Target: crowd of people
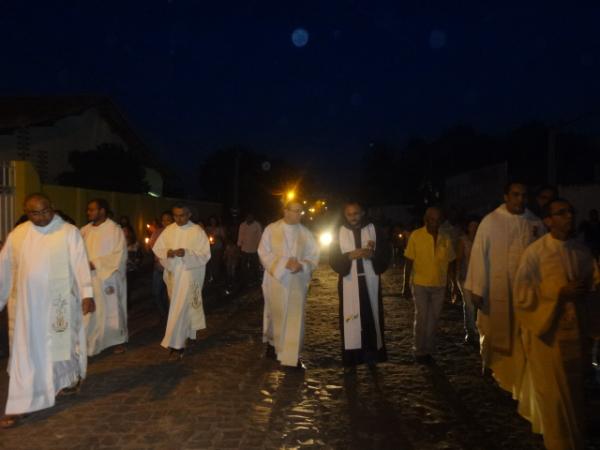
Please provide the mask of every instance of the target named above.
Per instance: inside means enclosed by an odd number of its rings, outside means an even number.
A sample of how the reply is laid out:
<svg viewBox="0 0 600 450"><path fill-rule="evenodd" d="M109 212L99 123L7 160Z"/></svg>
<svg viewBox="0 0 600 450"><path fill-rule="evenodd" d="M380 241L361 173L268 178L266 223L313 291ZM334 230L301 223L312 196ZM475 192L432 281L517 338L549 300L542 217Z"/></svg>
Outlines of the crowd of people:
<svg viewBox="0 0 600 450"><path fill-rule="evenodd" d="M128 300L133 282L143 269L144 252L127 217L123 216L116 223L107 200L98 197L87 203L87 224L79 230L74 225L74 220L55 210L46 194L37 193L27 196L24 205L25 213L3 244L0 254L0 310L7 308L9 391L5 416L0 419L0 428L16 426L25 414L53 406L57 396L77 393L86 374L88 358L109 349L118 354L126 352L128 339ZM242 268L243 282L250 285L256 282L260 273L257 252L263 229L250 213L240 227L238 240L234 245L216 219L211 217L205 227L191 221L192 210L183 203L163 213L147 242L147 249L152 252L152 296L165 333L161 345L168 349L170 359L182 359L188 339L196 339L198 332L206 327L202 295L205 274L208 267L212 284L221 282L221 266L227 266L227 283L239 278L238 267Z"/></svg>
<svg viewBox="0 0 600 450"><path fill-rule="evenodd" d="M547 449L585 449L585 417L584 386L587 379L596 384L592 362L597 365L597 351L600 328L598 324L600 305L600 275L598 269L599 228L597 211L593 210L577 229L574 209L569 201L559 197L556 188L546 185L537 191L531 210L527 209L528 188L524 183L513 182L506 185L503 204L484 217L466 216L462 228L445 220L442 208L428 207L423 218L424 226L410 231L402 230L403 242L394 244L403 248L405 276L404 294L414 300L414 357L417 364L433 364L438 321L446 297L463 299L465 342L480 349L482 374L493 377L501 388L509 392L517 402L519 414L530 421L533 431L542 434Z"/></svg>
<svg viewBox="0 0 600 450"><path fill-rule="evenodd" d="M413 347L415 364L434 364L439 318L447 297L462 299L466 343L480 349L482 374L491 377L518 402L518 412L531 422L533 431L543 434L547 449L584 449L585 426L583 388L587 369L591 367L591 345L600 335L597 325L600 282L598 267L598 213L594 210L579 229L581 238L576 238L575 216L571 204L550 187L540 189L531 211L527 207L527 186L519 181L507 184L502 204L484 217L466 216L462 229L445 219L443 210L435 205L426 209L421 227L402 231L401 247L370 221L360 201L347 202L329 250L329 265L338 274L339 324L342 341L341 362L350 377L360 363L373 369L387 358L380 276L386 271L394 255L404 260L404 296L414 301ZM87 358L111 347L116 354L127 350L127 303L129 274L140 269L141 252L133 229L126 218L113 222L107 201L95 198L86 206L89 223L79 230L55 212L48 196L33 193L25 200L26 219L11 232L0 254L0 310L8 304L10 351L8 369L10 376L6 414L0 421L2 427L16 426L23 415L54 405L56 396L77 392L86 374ZM206 327L203 298L205 283L254 284L261 278L264 301L263 334L267 355L286 367L303 369L302 349L306 300L313 272L319 263L320 248L312 232L301 223L303 204L292 200L284 204L282 218L263 229L250 213L232 234L213 216L204 224L192 222L192 210L182 203L163 213L152 228L146 247L152 252L152 294L165 333L161 343L173 360L183 358L186 346Z"/></svg>

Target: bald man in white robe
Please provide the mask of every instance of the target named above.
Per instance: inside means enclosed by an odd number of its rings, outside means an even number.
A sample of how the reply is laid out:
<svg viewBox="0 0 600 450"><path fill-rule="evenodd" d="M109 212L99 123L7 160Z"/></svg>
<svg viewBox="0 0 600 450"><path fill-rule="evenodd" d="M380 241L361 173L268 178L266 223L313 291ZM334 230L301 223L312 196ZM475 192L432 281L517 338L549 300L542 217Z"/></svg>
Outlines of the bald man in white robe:
<svg viewBox="0 0 600 450"><path fill-rule="evenodd" d="M7 428L17 425L21 415L54 406L57 394L73 391L86 376L87 362L87 350L83 316L94 310L93 294L88 259L83 241L77 228L67 223L55 213L48 198L42 194L32 194L25 200L25 211L30 220L15 228L9 235L0 255L0 310L5 307L11 294L15 297L14 321L9 372L10 377L5 416L0 419L0 427Z"/></svg>
<svg viewBox="0 0 600 450"><path fill-rule="evenodd" d="M182 358L184 354L186 343L188 339L196 340L197 331L206 328L206 321L204 312L202 291L207 263L211 258L209 240L203 229L198 225L191 222L191 211L186 205L179 205L172 208L173 216L175 222L165 228L160 235L152 249L154 253L164 268L164 278L170 302L166 331L160 346L170 349L171 355Z"/></svg>
<svg viewBox="0 0 600 450"><path fill-rule="evenodd" d="M258 252L262 264L265 270L262 287L265 302L263 324L263 341L267 343L276 358L283 366L304 367L300 354L303 345L305 308L307 294L313 271L319 263L319 248L312 233L300 223L302 211L302 204L295 202L291 202L285 206L283 218L267 226L260 241Z"/></svg>

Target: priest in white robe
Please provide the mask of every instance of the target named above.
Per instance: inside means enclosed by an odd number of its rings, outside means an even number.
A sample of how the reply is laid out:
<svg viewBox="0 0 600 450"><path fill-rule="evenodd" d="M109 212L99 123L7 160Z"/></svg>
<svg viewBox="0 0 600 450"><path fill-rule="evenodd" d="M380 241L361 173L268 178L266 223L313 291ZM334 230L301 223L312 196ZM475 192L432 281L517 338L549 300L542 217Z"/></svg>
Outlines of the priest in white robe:
<svg viewBox="0 0 600 450"><path fill-rule="evenodd" d="M527 247L522 256L514 284L514 298L516 314L523 331L523 339L527 362L533 381L533 404L540 422L534 425L534 431L543 433L545 447L550 450L578 450L584 448L585 410L583 394L584 360L582 353L582 321L586 316L586 300L600 300L591 293L599 288L600 276L592 254L585 246L571 237L575 226L572 206L565 200L557 199L550 202L544 209L544 222L551 232Z"/></svg>
<svg viewBox="0 0 600 450"><path fill-rule="evenodd" d="M9 235L0 255L0 310L5 307L11 294L15 296L14 321L9 372L9 384L6 414L0 421L0 427L16 426L21 415L54 406L57 393L73 391L85 377L87 365L87 351L83 317L94 310L93 293L88 260L84 244L78 229L64 221L54 211L48 198L42 194L32 194L25 200L25 212L30 220L15 228Z"/></svg>
<svg viewBox="0 0 600 450"><path fill-rule="evenodd" d="M319 247L311 231L300 223L302 215L302 204L292 201L285 205L283 218L267 226L260 241L258 252L262 264L265 270L262 287L264 299L263 340L268 346L267 354L275 357L283 366L304 367L300 357L304 336L304 324L306 299L313 270L317 267L319 260Z"/></svg>
<svg viewBox="0 0 600 450"><path fill-rule="evenodd" d="M384 337L384 327L383 304L381 294L380 275L388 268L391 247L374 225L366 221L364 210L358 202L347 202L344 208L344 223L340 227L336 238L329 248L329 259L331 267L339 274L338 285L338 292L340 300L340 328L342 339L342 362L345 367L351 367L365 363L372 369L378 362L385 362L387 358Z"/></svg>
<svg viewBox="0 0 600 450"><path fill-rule="evenodd" d="M165 336L160 344L164 347L170 349L171 353L181 358L183 355L187 339L196 339L197 331L206 328L206 324L202 296L206 265L210 258L210 245L207 235L200 226L191 222L191 212L188 206L178 205L172 208L174 222L165 228L160 235L152 249L164 268L164 278L170 303Z"/></svg>
<svg viewBox="0 0 600 450"><path fill-rule="evenodd" d="M96 309L95 314L86 316L84 323L87 336L88 356L94 356L109 347L115 346L114 353L121 353L126 350L123 344L128 341L127 312L127 289L126 280L127 246L122 228L108 217L109 206L106 200L99 198L90 201L87 206L87 215L90 222L80 230L85 243L90 264Z"/></svg>
<svg viewBox="0 0 600 450"><path fill-rule="evenodd" d="M483 218L477 231L473 244L464 288L470 291L473 304L479 308L477 320L477 325L480 335L482 365L484 370L490 369L499 385L512 394L515 399L528 392L521 393L525 371L525 357L521 341L519 323L515 321L512 294L513 283L520 257L527 246L541 236L544 232L543 222L526 209L527 187L521 183L509 183L505 189L504 204ZM528 411L521 411L524 416L530 419Z"/></svg>

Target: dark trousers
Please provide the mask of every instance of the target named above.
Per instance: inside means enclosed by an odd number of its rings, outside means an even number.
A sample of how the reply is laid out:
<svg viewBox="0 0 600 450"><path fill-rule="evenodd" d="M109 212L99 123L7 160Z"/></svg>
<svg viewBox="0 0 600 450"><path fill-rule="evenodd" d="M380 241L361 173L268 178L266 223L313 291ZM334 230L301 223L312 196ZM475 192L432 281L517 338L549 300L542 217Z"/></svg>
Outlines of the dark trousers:
<svg viewBox="0 0 600 450"><path fill-rule="evenodd" d="M244 284L254 284L260 280L260 267L258 253L248 253L241 251L241 272L244 280Z"/></svg>
<svg viewBox="0 0 600 450"><path fill-rule="evenodd" d="M152 284L152 294L155 305L158 311L161 318L166 318L168 314L169 307L169 303L167 291L166 286L163 279L163 271L154 267L153 273Z"/></svg>

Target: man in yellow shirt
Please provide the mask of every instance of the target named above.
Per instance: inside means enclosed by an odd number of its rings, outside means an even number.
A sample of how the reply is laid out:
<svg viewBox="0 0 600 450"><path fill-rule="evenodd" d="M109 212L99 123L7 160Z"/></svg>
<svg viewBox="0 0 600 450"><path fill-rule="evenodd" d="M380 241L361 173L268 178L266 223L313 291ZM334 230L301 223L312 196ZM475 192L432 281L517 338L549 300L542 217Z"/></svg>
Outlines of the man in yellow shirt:
<svg viewBox="0 0 600 450"><path fill-rule="evenodd" d="M410 291L410 277L413 273L413 296L415 308L415 316L413 330L415 359L417 363L426 364L434 362L431 356L435 348L435 335L439 318L443 305L448 274L454 276L453 262L456 257L451 238L439 229L443 219L442 211L436 207L431 207L426 210L424 217L424 226L411 233L404 255L406 259L405 272L404 292L407 296Z"/></svg>

